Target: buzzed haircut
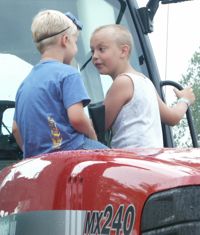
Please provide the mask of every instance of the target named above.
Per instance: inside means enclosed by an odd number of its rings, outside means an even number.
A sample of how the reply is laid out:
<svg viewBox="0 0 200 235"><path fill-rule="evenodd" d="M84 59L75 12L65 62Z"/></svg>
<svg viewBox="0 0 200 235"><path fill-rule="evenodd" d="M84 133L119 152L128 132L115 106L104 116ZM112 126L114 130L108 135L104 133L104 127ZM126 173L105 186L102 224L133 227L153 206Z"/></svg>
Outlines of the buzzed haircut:
<svg viewBox="0 0 200 235"><path fill-rule="evenodd" d="M114 24L110 24L108 25L104 25L99 27L95 29L92 35L93 35L98 32L102 30L107 29L111 30L112 36L113 34L113 39L115 40L118 45L128 45L130 49L129 54L130 54L133 48L133 38L131 34L126 27L122 26L123 25Z"/></svg>

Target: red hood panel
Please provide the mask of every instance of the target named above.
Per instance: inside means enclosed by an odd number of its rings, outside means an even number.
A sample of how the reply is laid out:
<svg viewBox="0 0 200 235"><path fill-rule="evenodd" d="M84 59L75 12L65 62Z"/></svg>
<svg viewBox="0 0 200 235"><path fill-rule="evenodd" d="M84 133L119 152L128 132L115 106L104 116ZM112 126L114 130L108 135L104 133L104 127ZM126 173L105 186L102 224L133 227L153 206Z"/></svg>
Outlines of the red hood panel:
<svg viewBox="0 0 200 235"><path fill-rule="evenodd" d="M143 204L150 195L156 192L186 185L200 185L200 149L134 149L126 151L124 150L71 151L59 152L28 159L16 164L1 171L0 176L0 208L10 213L16 213L25 211L36 210L72 209L87 210L97 209L102 210L107 204L118 205L122 203L127 205L132 204L136 207L137 211L142 210Z"/></svg>

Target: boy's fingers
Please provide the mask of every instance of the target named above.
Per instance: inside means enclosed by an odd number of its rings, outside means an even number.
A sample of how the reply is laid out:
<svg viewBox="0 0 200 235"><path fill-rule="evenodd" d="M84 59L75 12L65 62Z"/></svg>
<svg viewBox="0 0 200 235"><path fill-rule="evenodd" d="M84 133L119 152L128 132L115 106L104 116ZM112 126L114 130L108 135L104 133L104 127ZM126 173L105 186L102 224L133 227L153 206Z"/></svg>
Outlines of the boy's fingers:
<svg viewBox="0 0 200 235"><path fill-rule="evenodd" d="M177 88L176 88L173 89L176 95L177 97L180 92Z"/></svg>

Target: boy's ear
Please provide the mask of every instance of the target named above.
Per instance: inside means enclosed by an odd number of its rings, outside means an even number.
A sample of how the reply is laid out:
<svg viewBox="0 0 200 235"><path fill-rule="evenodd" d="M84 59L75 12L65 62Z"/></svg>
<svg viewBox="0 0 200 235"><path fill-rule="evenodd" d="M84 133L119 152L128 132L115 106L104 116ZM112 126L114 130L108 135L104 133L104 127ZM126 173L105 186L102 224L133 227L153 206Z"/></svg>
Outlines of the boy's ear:
<svg viewBox="0 0 200 235"><path fill-rule="evenodd" d="M123 58L124 57L128 57L130 51L130 47L129 46L125 44L126 45L122 45L121 48Z"/></svg>
<svg viewBox="0 0 200 235"><path fill-rule="evenodd" d="M66 45L68 42L68 37L65 35L64 34L61 38L61 44L62 46L66 46Z"/></svg>

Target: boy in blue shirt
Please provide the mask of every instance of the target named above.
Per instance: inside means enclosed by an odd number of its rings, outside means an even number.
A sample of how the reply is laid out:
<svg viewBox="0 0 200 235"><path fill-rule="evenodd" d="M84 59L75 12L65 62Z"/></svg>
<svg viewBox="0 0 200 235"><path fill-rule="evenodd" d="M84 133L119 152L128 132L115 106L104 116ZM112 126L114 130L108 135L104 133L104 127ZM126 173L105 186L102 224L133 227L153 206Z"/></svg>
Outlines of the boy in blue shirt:
<svg viewBox="0 0 200 235"><path fill-rule="evenodd" d="M89 119L84 112L84 106L88 105L90 101L82 80L78 71L73 67L70 64L77 51L77 40L79 31L82 27L76 20L72 19L70 14L64 14L55 10L46 10L38 13L33 20L31 28L33 39L37 48L41 54L41 60L32 70L20 86L17 92L16 99L16 106L13 124L13 133L17 142L21 148L25 158L45 153L61 150L90 149L96 149L107 148L106 146L97 141L97 137L93 127Z"/></svg>

